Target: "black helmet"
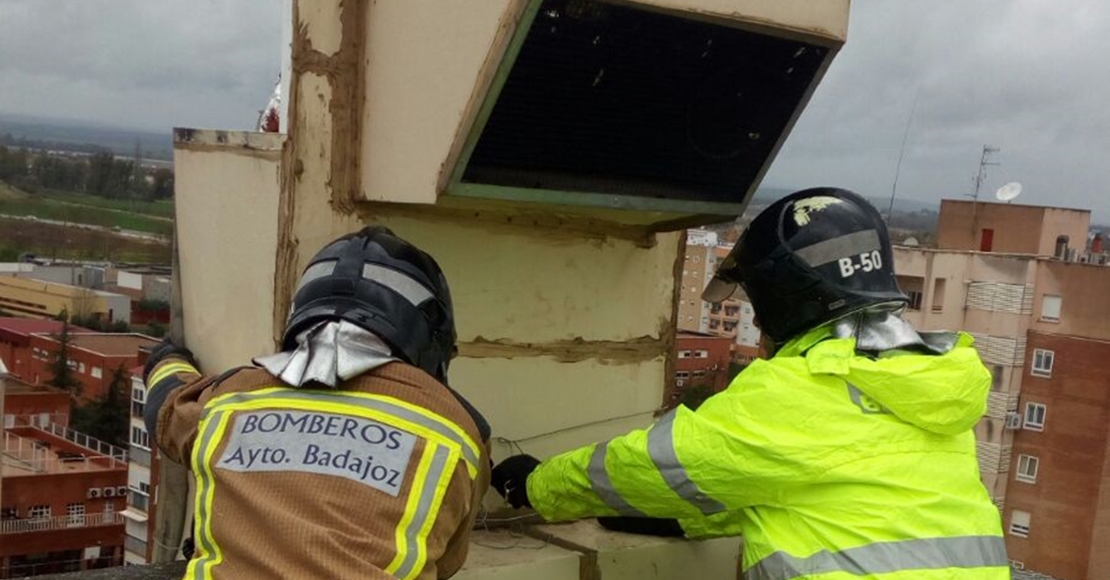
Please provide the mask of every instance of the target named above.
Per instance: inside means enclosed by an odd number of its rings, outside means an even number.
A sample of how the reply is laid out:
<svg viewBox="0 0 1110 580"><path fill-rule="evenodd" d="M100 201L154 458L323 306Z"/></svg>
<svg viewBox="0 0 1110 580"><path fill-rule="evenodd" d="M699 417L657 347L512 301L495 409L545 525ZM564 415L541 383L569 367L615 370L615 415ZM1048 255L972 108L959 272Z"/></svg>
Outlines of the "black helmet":
<svg viewBox="0 0 1110 580"><path fill-rule="evenodd" d="M718 269L703 295L705 301L719 302L731 296L739 284L752 304L761 329L776 343L781 344L803 332L873 305L889 303L899 306L909 301L898 287L893 269L893 256L886 227L878 211L862 197L850 191L834 188L813 188L794 193L774 203L756 217Z"/></svg>
<svg viewBox="0 0 1110 580"><path fill-rule="evenodd" d="M318 252L304 271L293 299L293 306L283 336L283 350L296 348L296 337L317 323L327 320L344 320L372 332L392 347L394 354L445 383L448 364L454 354L456 337L451 297L445 277L433 258L380 225L338 239Z"/></svg>

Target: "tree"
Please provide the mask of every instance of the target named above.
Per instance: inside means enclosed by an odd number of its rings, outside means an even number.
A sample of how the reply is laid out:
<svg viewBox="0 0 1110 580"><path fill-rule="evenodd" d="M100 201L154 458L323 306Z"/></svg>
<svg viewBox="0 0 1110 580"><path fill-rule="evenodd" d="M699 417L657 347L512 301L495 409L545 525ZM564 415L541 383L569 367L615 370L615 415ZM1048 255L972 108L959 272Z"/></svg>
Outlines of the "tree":
<svg viewBox="0 0 1110 580"><path fill-rule="evenodd" d="M81 432L118 447L126 448L128 444L129 400L126 395L128 378L122 366L114 370L112 380L107 390L102 396L91 402L82 406L73 406L72 411L74 429Z"/></svg>
<svg viewBox="0 0 1110 580"><path fill-rule="evenodd" d="M153 180L150 193L151 199L166 199L172 197L174 192L174 174L172 170L167 168L159 168L154 171L152 176Z"/></svg>
<svg viewBox="0 0 1110 580"><path fill-rule="evenodd" d="M71 360L70 356L72 339L70 334L68 312L64 310L58 315L62 323L61 333L52 336L59 343L51 363L52 378L46 383L71 393L71 398L75 399L79 397L81 392L81 383L76 379L70 366Z"/></svg>

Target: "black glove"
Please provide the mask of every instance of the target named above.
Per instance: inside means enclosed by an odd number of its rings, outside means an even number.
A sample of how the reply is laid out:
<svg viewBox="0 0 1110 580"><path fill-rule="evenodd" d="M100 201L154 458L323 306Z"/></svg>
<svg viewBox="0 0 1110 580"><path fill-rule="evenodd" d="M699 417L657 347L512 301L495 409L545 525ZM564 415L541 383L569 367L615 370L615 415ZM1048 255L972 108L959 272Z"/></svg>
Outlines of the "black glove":
<svg viewBox="0 0 1110 580"><path fill-rule="evenodd" d="M156 366L168 357L173 356L184 359L190 364L197 368L198 365L192 352L188 349L182 346L178 346L168 339L164 339L161 343L152 350L144 366L143 377L145 383L150 374Z"/></svg>
<svg viewBox="0 0 1110 580"><path fill-rule="evenodd" d="M635 534L665 537L684 537L684 532L676 519L666 518L635 517L629 516L613 516L611 517L598 517L597 520L600 525L608 530Z"/></svg>
<svg viewBox="0 0 1110 580"><path fill-rule="evenodd" d="M529 455L516 455L505 460L494 468L491 475L491 484L500 495L508 500L513 508L532 507L528 497L526 484L528 476L533 472L540 463L538 459Z"/></svg>

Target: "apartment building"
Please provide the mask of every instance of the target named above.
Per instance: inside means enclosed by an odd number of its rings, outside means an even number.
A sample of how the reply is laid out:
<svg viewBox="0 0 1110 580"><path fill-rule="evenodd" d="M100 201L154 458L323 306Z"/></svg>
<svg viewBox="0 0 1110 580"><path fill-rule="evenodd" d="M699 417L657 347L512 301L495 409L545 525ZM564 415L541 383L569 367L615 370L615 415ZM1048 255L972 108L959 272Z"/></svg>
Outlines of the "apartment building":
<svg viewBox="0 0 1110 580"><path fill-rule="evenodd" d="M152 545L150 540L154 535L154 491L157 485L158 462L157 451L152 442L143 420L147 391L142 379L142 367L131 368L131 405L130 422L127 507L122 513L126 520L124 546L124 562L128 565L138 565L150 563L152 555Z"/></svg>
<svg viewBox="0 0 1110 580"><path fill-rule="evenodd" d="M681 285L677 324L679 330L704 334L710 332L710 313L711 305L701 300L701 294L716 270L718 237L716 233L704 230L688 230Z"/></svg>
<svg viewBox="0 0 1110 580"><path fill-rule="evenodd" d="M0 447L0 578L14 578L119 565L123 562L124 524L121 513L126 493L127 472L125 451L71 430L67 426L69 403L68 395L48 387L31 385L10 377L0 380L0 399L4 400L4 425Z"/></svg>
<svg viewBox="0 0 1110 580"><path fill-rule="evenodd" d="M701 294L715 272L719 263L727 256L732 247L728 245L719 245L717 233L702 230L688 230L679 306L678 330L730 338L732 342L731 355L736 362L746 363L760 356L760 332L755 323L753 306L741 296L735 296L718 304L711 304L701 300Z"/></svg>
<svg viewBox="0 0 1110 580"><path fill-rule="evenodd" d="M911 297L905 317L922 329L962 329L974 335L981 357L994 376L986 415L976 428L981 476L990 494L1002 512L1009 554L1016 568L1067 580L1110 576L1110 554L1100 548L1110 537L1110 432L1110 374L1104 362L1110 355L1110 272L1100 243L1088 235L1090 212L1082 210L944 200L941 207L937 249L899 247L894 252L900 287Z"/></svg>

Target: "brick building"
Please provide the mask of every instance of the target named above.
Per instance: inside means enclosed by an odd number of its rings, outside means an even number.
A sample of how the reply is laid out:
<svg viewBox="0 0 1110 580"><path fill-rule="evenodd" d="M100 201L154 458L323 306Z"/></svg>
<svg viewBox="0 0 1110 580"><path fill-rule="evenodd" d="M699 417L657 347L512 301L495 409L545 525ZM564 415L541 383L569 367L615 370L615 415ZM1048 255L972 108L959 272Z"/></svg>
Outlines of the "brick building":
<svg viewBox="0 0 1110 580"><path fill-rule="evenodd" d="M32 370L33 362L30 341L33 334L55 334L61 332L63 323L52 319L36 319L5 317L0 317L0 359L7 368L9 373L13 376L27 382L35 382ZM83 332L92 332L87 329L71 325L69 330L74 333Z"/></svg>
<svg viewBox="0 0 1110 580"><path fill-rule="evenodd" d="M141 334L92 333L72 332L70 347L70 367L74 376L82 385L81 396L87 400L96 399L107 392L117 370L123 370L125 382L129 376L127 371L138 364L140 348L151 348L159 342L155 339ZM25 380L32 383L42 383L50 380L53 376L51 365L59 345L55 334L32 334L29 341L30 359ZM126 381L123 388L127 389Z"/></svg>
<svg viewBox="0 0 1110 580"><path fill-rule="evenodd" d="M681 331L677 334L674 356L674 378L665 391L664 398L664 406L670 408L682 402L684 395L692 389L703 389L711 393L719 392L727 386L732 340L727 337L715 336L706 334Z"/></svg>
<svg viewBox="0 0 1110 580"><path fill-rule="evenodd" d="M10 377L0 380L0 389L3 393L5 425L0 446L0 579L118 565L122 563L124 536L122 510L126 493L127 471L124 451L70 430L65 424L51 421L68 418L69 397L49 387L28 385Z"/></svg>
<svg viewBox="0 0 1110 580"><path fill-rule="evenodd" d="M1003 517L1009 555L1017 568L1065 580L1110 577L1110 553L1102 548L1110 538L1110 372L1104 364L1110 357L1110 274L1099 236L1089 236L1089 211L944 200L938 228L938 249L895 248L895 262L900 286L912 298L905 317L922 329L963 329L974 335L980 355L994 377L986 415L976 428L981 477Z"/></svg>

